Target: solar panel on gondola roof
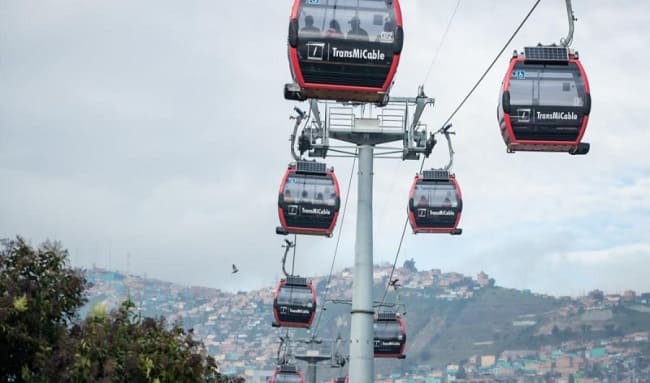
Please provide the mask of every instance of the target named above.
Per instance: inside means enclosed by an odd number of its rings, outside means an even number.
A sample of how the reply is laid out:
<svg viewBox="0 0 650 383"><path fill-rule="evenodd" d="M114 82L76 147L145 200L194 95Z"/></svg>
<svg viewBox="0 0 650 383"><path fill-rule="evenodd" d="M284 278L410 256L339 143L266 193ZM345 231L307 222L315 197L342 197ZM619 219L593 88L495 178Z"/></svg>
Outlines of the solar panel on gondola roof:
<svg viewBox="0 0 650 383"><path fill-rule="evenodd" d="M396 313L392 312L381 312L383 313L378 313L378 315L377 320L382 321L393 321L397 319L397 317Z"/></svg>
<svg viewBox="0 0 650 383"><path fill-rule="evenodd" d="M302 286L306 286L307 284L307 279L303 277L289 276L286 279L287 286L288 285L293 285Z"/></svg>
<svg viewBox="0 0 650 383"><path fill-rule="evenodd" d="M537 47L524 47L525 57L526 61L532 61L555 62L568 62L569 57L568 48L564 47L544 47L541 46Z"/></svg>
<svg viewBox="0 0 650 383"><path fill-rule="evenodd" d="M297 372L297 370L296 366L290 365L284 365L280 366L280 371L283 372Z"/></svg>
<svg viewBox="0 0 650 383"><path fill-rule="evenodd" d="M423 171L423 176L424 180L448 180L449 178L449 172L446 170L427 170Z"/></svg>
<svg viewBox="0 0 650 383"><path fill-rule="evenodd" d="M551 152L567 152L571 154L586 154L589 150L589 144L582 141L588 123L591 106L591 93L586 72L577 53L573 50L563 46L539 46L533 47L524 47L524 54L515 54L511 59L502 83L497 111L497 118L502 137L507 147L507 152L526 151Z"/></svg>
<svg viewBox="0 0 650 383"><path fill-rule="evenodd" d="M303 173L326 174L326 164L317 162L305 161L297 161L297 171Z"/></svg>
<svg viewBox="0 0 650 383"><path fill-rule="evenodd" d="M313 99L385 104L396 74L404 41L402 13L398 0L336 0L293 0L289 22L287 45L290 69L293 82L285 85L284 94L286 99L303 101L307 99ZM341 27L358 21L363 28L363 33L341 33ZM341 53L349 52L352 56L335 54L337 50ZM354 54L367 51L370 56Z"/></svg>

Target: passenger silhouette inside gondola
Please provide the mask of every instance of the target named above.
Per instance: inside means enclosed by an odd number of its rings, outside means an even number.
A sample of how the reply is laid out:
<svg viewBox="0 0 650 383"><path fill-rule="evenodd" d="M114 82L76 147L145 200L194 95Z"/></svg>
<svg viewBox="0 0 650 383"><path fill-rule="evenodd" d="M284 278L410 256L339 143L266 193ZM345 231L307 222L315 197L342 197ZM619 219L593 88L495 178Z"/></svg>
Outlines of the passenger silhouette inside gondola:
<svg viewBox="0 0 650 383"><path fill-rule="evenodd" d="M383 31L378 34L376 40L377 42L392 43L394 40L394 33L395 25L391 20L387 20L384 25Z"/></svg>
<svg viewBox="0 0 650 383"><path fill-rule="evenodd" d="M314 34L319 34L320 30L316 27L314 25L314 20L313 16L310 15L306 15L304 21L305 21L305 25L300 31L301 33Z"/></svg>
<svg viewBox="0 0 650 383"><path fill-rule="evenodd" d="M285 189L284 194L284 201L287 202L294 202L294 199L292 195L290 190L289 189Z"/></svg>
<svg viewBox="0 0 650 383"><path fill-rule="evenodd" d="M343 37L343 33L342 33L340 25L338 21L334 19L332 19L329 24L329 28L325 33L325 37L341 38Z"/></svg>
<svg viewBox="0 0 650 383"><path fill-rule="evenodd" d="M452 201L451 192L448 191L442 203L444 207L451 207L452 205Z"/></svg>
<svg viewBox="0 0 650 383"><path fill-rule="evenodd" d="M361 22L358 16L354 16L349 22L351 25L350 31L348 31L347 36L348 39L364 40L368 40L368 35L367 31L361 28Z"/></svg>
<svg viewBox="0 0 650 383"><path fill-rule="evenodd" d="M332 191L328 191L329 195L328 199L327 200L327 204L333 206L336 204L336 193Z"/></svg>
<svg viewBox="0 0 650 383"><path fill-rule="evenodd" d="M428 201L425 195L421 195L417 203L417 207L427 207L428 205Z"/></svg>

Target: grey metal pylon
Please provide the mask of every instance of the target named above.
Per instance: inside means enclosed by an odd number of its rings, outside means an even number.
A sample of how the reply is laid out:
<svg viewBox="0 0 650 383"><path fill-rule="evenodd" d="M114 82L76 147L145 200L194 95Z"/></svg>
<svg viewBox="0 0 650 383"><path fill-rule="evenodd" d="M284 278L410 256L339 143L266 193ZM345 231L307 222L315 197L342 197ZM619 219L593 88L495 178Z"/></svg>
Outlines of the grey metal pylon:
<svg viewBox="0 0 650 383"><path fill-rule="evenodd" d="M373 156L374 146L367 144L359 144L358 197L356 235L351 318L351 327L350 362L349 373L351 382L360 383L372 383L374 379L374 345L373 322L374 313L373 304L373 212L372 208L373 188Z"/></svg>
<svg viewBox="0 0 650 383"><path fill-rule="evenodd" d="M435 143L432 135L428 135L426 125L419 122L425 107L434 105L434 99L427 97L421 87L416 97L391 97L387 104L376 113L372 111L373 105L343 105L327 101L321 102L326 111L321 115L318 100L310 100L312 125L303 128L303 135L309 137L304 148L309 156L326 158L328 151L334 151L339 156L359 156L357 218L352 295L350 352L349 357L349 381L356 383L372 383L374 379L374 341L373 272L373 157L394 158L385 156L394 153L399 153L402 160L418 160L422 154L428 157ZM339 140L356 145L352 152L349 147L331 146L329 139ZM380 145L402 140L403 148L398 151L391 147L385 148ZM413 116L409 119L409 106L414 106Z"/></svg>

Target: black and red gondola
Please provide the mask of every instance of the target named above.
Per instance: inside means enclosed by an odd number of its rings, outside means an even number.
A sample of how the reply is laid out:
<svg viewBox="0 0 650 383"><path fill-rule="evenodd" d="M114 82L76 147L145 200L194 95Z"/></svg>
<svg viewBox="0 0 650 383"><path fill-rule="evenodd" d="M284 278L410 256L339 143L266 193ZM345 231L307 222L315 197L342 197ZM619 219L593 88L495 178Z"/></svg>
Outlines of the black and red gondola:
<svg viewBox="0 0 650 383"><path fill-rule="evenodd" d="M462 229L458 228L462 211L462 196L460 187L454 175L445 170L437 169L432 169L423 172L415 177L410 191L408 206L408 215L410 224L414 233L445 233L457 235L462 233Z"/></svg>
<svg viewBox="0 0 650 383"><path fill-rule="evenodd" d="M315 290L313 284L305 278L293 276L289 276L281 280L275 290L273 303L274 327L284 327L309 328L313 321L316 311L317 303Z"/></svg>
<svg viewBox="0 0 650 383"><path fill-rule="evenodd" d="M290 67L294 83L285 85L285 98L295 100L303 100L308 98L385 104L397 69L403 44L403 33L401 9L398 0L294 0L289 24L288 47ZM346 34L342 26L350 26Z"/></svg>
<svg viewBox="0 0 650 383"><path fill-rule="evenodd" d="M374 358L392 358L405 359L404 353L406 342L406 329L404 320L398 313L392 312L379 312L374 319Z"/></svg>
<svg viewBox="0 0 650 383"><path fill-rule="evenodd" d="M562 46L538 46L524 48L524 52L519 54L515 50L502 84L497 115L502 136L509 152L523 151L566 152L573 154L588 154L590 145L581 141L587 127L591 105L590 89L587 76L577 52Z"/></svg>
<svg viewBox="0 0 650 383"><path fill-rule="evenodd" d="M268 381L270 383L304 383L304 378L300 370L298 370L295 366L291 365L281 365L276 367L272 375Z"/></svg>
<svg viewBox="0 0 650 383"><path fill-rule="evenodd" d="M306 161L297 161L299 162L290 164L282 180L279 193L278 210L281 226L276 230L280 234L303 234L331 236L337 219L340 205L340 193L338 181L333 170L322 163Z"/></svg>

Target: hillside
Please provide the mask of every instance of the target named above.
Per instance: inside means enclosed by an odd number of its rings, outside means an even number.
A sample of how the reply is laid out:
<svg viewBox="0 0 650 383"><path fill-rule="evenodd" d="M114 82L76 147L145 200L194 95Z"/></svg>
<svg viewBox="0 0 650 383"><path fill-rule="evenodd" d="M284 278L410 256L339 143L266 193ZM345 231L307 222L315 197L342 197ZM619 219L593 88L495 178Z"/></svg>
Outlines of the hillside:
<svg viewBox="0 0 650 383"><path fill-rule="evenodd" d="M443 273L439 270L418 271L412 267L397 269L394 278L400 278L399 300L404 306L408 337L406 361L381 360L376 363L377 372L411 371L422 365L441 367L478 355L497 355L505 350L537 350L544 346L564 344L579 348L582 342L614 337L641 331L650 331L650 308L647 294L622 296L606 295L597 291L579 299L559 298L499 287L483 273L475 279L456 273ZM165 316L171 321L182 320L182 324L204 340L210 352L217 356L225 373L241 373L247 369L259 370L268 369L274 364L278 336L285 331L270 327L272 319L271 309L273 286L257 291L230 293L204 287L184 287L165 282L96 269L87 271L88 278L94 285L90 290L88 307L101 303L111 308L130 295L145 316ZM322 338L331 339L341 334L344 339L349 336L349 305L318 302L322 310L313 330ZM346 270L333 276L329 291L328 300L345 300L350 298L352 270ZM382 297L390 270L389 266L377 266L374 273L375 297ZM327 277L313 278L317 288L319 299L323 299ZM387 303L396 301L395 292L387 294ZM295 330L296 337L305 336L305 330Z"/></svg>

